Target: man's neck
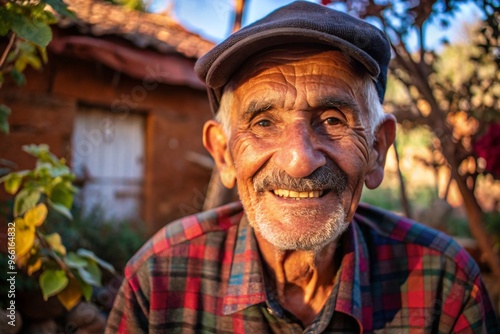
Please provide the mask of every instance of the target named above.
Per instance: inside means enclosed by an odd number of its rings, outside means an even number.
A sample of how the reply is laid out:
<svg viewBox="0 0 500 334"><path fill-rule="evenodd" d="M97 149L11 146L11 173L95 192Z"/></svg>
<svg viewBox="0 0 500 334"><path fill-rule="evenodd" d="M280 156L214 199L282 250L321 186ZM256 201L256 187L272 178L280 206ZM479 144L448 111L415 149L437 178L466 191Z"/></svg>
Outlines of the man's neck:
<svg viewBox="0 0 500 334"><path fill-rule="evenodd" d="M338 269L334 262L336 247L336 243L330 243L322 249L317 251L295 250L283 251L278 249L271 244L256 231L256 237L266 271L268 281L274 288L279 301L282 306L301 320L304 326L309 325L320 312L325 304L331 292L333 286L335 275Z"/></svg>

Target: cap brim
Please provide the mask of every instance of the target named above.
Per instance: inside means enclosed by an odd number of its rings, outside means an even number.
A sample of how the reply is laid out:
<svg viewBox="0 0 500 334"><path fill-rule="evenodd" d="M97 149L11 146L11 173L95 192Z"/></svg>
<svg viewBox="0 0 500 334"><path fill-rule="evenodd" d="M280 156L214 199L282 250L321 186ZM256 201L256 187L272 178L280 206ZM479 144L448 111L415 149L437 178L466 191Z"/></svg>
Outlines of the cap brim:
<svg viewBox="0 0 500 334"><path fill-rule="evenodd" d="M375 78L379 75L380 71L378 64L370 55L358 47L344 40L333 35L309 29L305 29L294 27L288 27L284 28L275 28L260 32L246 37L238 41L224 50L213 62L203 75L205 77L208 88L209 101L214 114L217 112L224 87L245 60L254 54L270 47L288 44L300 43L317 44L331 46L340 50L350 56L364 66L371 75ZM195 69L201 72L201 68ZM200 62L195 65L199 66Z"/></svg>

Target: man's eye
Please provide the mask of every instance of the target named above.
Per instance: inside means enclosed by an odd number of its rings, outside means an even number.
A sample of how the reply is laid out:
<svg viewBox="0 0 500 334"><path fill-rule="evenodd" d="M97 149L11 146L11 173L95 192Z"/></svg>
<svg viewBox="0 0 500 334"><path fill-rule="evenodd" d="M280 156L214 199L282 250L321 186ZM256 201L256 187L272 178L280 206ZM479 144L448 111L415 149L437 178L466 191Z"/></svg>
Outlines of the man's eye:
<svg viewBox="0 0 500 334"><path fill-rule="evenodd" d="M271 125L271 122L268 120L261 120L256 123L256 124L261 127L267 127Z"/></svg>
<svg viewBox="0 0 500 334"><path fill-rule="evenodd" d="M341 123L341 121L337 118L333 117L329 117L325 119L325 123L328 125L336 125Z"/></svg>

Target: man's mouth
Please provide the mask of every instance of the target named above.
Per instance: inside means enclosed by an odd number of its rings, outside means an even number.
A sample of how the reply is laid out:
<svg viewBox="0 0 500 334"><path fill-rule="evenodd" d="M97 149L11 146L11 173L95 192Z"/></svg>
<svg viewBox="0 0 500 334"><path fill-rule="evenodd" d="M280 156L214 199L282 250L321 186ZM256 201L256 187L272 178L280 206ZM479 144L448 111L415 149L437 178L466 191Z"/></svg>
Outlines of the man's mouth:
<svg viewBox="0 0 500 334"><path fill-rule="evenodd" d="M297 191L282 189L276 189L272 192L277 196L298 200L312 198L317 198L321 197L324 193L325 192L324 190L304 191Z"/></svg>

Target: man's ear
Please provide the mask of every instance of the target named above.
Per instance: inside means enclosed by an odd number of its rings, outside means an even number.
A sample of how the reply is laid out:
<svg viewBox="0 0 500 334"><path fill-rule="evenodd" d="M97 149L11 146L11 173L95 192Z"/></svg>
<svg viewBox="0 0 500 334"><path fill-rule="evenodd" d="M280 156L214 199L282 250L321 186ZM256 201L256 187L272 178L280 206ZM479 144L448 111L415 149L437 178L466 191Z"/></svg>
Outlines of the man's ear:
<svg viewBox="0 0 500 334"><path fill-rule="evenodd" d="M236 181L234 164L228 145L228 139L222 127L222 125L214 120L210 120L205 123L203 131L203 144L213 158L217 166L221 180L224 186L230 189L234 187Z"/></svg>
<svg viewBox="0 0 500 334"><path fill-rule="evenodd" d="M365 182L366 186L370 189L374 189L378 187L384 178L384 168L388 150L393 143L395 138L396 124L396 118L391 114L385 114L384 119L374 133L374 139L371 152L373 157L370 161L371 168L366 175Z"/></svg>

